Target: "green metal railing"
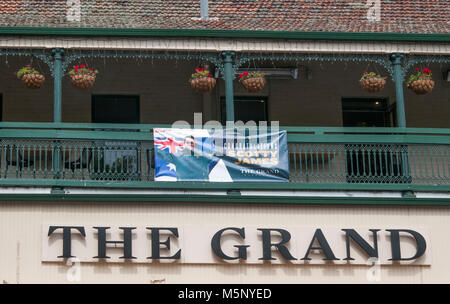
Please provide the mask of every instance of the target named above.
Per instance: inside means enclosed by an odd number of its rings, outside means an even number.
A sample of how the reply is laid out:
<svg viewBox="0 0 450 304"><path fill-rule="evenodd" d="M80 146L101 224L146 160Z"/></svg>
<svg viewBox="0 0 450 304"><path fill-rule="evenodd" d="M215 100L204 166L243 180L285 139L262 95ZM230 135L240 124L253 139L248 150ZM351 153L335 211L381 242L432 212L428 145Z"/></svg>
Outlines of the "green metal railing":
<svg viewBox="0 0 450 304"><path fill-rule="evenodd" d="M339 128L317 127L280 127L288 132L290 171L290 183L252 183L154 182L153 128L166 126L158 125L47 123L0 123L0 185L98 187L165 188L278 189L353 189L370 190L374 189L399 190L421 189L426 190L450 190L450 129L387 128Z"/></svg>

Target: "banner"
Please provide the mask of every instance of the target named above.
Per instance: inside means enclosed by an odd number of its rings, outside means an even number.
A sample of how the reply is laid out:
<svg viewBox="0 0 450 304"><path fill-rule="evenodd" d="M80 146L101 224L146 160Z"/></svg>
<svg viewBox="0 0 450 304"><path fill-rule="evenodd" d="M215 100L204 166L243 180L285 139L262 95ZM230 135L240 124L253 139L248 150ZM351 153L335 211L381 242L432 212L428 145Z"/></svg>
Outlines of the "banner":
<svg viewBox="0 0 450 304"><path fill-rule="evenodd" d="M286 131L269 132L261 133L245 131L224 130L188 129L164 128L154 128L155 167L155 181L206 181L210 182L263 181L289 182L289 169L287 139Z"/></svg>

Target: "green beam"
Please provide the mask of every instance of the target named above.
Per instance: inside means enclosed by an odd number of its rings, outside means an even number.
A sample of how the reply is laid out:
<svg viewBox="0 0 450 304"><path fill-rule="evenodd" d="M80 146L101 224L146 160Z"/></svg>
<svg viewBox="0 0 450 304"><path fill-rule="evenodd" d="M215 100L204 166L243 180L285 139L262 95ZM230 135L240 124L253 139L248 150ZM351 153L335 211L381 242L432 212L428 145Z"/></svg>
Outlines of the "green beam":
<svg viewBox="0 0 450 304"><path fill-rule="evenodd" d="M327 135L301 134L292 134L288 133L288 143L316 143L349 144L353 143L382 144L429 144L450 145L450 136L444 134L440 135L421 135L411 134L397 135L375 134L331 134ZM35 139L52 139L95 140L122 140L149 141L153 141L153 132L127 132L105 131L71 130L45 129L3 129L1 133L1 138L18 139L18 138Z"/></svg>
<svg viewBox="0 0 450 304"><path fill-rule="evenodd" d="M135 132L135 130L139 130L143 132L151 131L155 128L171 128L173 125L165 124L119 124L97 123L70 123L38 122L0 122L0 128L5 129L74 129L78 130L85 129L109 129L132 130ZM450 132L450 129L447 130Z"/></svg>
<svg viewBox="0 0 450 304"><path fill-rule="evenodd" d="M231 38L260 38L283 39L301 39L324 40L351 40L384 41L407 41L430 42L450 42L450 35L443 33L392 33L358 32L322 32L300 31L277 31L255 30L224 30L202 29L177 29L127 28L84 28L62 27L0 27L0 34L7 35L28 35L37 36L41 35L60 36L121 36L144 37L208 37Z"/></svg>
<svg viewBox="0 0 450 304"><path fill-rule="evenodd" d="M430 192L435 191L450 191L450 184L378 184L374 183L370 184L342 183L313 183L281 182L277 183L273 182L241 182L237 183L217 182L174 182L152 181L110 181L88 180L64 180L13 178L4 178L0 180L0 185L4 186L41 187L53 187L94 188L108 188L137 189L178 190L196 190L200 191L219 190L227 190L231 189L242 190L309 190L333 191L336 190L369 191L426 191Z"/></svg>
<svg viewBox="0 0 450 304"><path fill-rule="evenodd" d="M412 128L368 127L334 127L312 126L303 127L301 126L280 126L280 130L286 130L294 136L301 135L324 135L329 136L361 133L360 135L369 133L379 135L422 134L431 135L433 136L438 135L450 136L450 128ZM0 122L0 129L72 129L76 130L109 129L134 130L132 131L139 130L143 132L151 131L155 128L170 128L172 125L164 124L115 124L93 123L64 123L42 122Z"/></svg>
<svg viewBox="0 0 450 304"><path fill-rule="evenodd" d="M10 130L2 130L1 138L13 138L56 139L71 139L88 140L86 139L95 140L124 140L147 141L153 140L153 133L147 132L130 132L98 131L90 131L82 130L78 131L74 130L22 130L12 129Z"/></svg>
<svg viewBox="0 0 450 304"><path fill-rule="evenodd" d="M207 204L224 203L236 203L241 204L245 203L260 204L271 204L279 206L283 204L308 205L339 205L343 206L347 205L402 206L450 206L450 199L429 199L407 198L363 198L353 197L349 198L335 197L291 197L269 196L262 197L258 196L233 196L221 197L209 195L150 195L128 194L101 195L87 194L74 195L72 194L57 194L0 194L0 202L42 201L43 202L136 202L141 203L145 202L168 203L174 202L189 203L203 203Z"/></svg>

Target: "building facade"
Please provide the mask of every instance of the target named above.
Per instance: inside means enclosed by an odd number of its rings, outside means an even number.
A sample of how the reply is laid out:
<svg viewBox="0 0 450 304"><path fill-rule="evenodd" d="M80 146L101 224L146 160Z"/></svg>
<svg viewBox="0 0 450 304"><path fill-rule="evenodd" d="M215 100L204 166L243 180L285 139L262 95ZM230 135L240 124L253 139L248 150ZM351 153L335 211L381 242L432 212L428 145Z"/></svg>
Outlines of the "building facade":
<svg viewBox="0 0 450 304"><path fill-rule="evenodd" d="M32 1L4 0L0 5L0 110L0 282L7 283L446 283L450 282L450 248L446 239L450 215L450 45L449 2L441 1L323 1ZM266 122L287 132L290 174L288 183L155 181L154 129L182 121L194 129L230 122ZM68 71L82 65L99 70L92 87L82 90L74 86ZM188 81L197 68L207 68L217 83L208 93L197 93ZM407 88L408 78L426 69L431 70L434 87L424 95ZM262 71L267 75L264 89L249 93L238 80L241 72ZM45 82L38 89L30 89L14 74L27 65L45 75ZM384 89L370 93L361 87L360 79L365 70L386 77ZM229 227L220 237L217 232Z"/></svg>

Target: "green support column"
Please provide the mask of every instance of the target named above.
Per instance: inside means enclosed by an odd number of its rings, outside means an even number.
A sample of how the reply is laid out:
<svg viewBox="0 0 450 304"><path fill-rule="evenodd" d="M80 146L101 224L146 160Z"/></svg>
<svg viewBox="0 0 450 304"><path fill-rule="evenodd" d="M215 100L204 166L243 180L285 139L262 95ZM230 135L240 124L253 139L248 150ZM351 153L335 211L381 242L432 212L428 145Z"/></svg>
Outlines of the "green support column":
<svg viewBox="0 0 450 304"><path fill-rule="evenodd" d="M404 79L404 74L402 71L402 60L404 59L404 55L399 53L393 53L390 58L393 66L393 79L395 84L396 98L397 123L400 128L406 127L406 119L404 101L404 93L403 89Z"/></svg>
<svg viewBox="0 0 450 304"><path fill-rule="evenodd" d="M53 123L60 123L62 120L62 78L63 74L62 65L62 58L64 54L64 50L60 48L56 48L52 50L52 54L54 59L53 71L54 81L54 112ZM52 162L53 168L53 174L55 180L61 178L61 141L54 141L53 154Z"/></svg>
<svg viewBox="0 0 450 304"><path fill-rule="evenodd" d="M404 74L402 68L402 62L404 58L404 54L398 53L393 53L390 58L393 66L393 79L395 83L396 99L397 123L399 128L406 128L406 119L404 101L404 92L403 88L404 80ZM408 150L407 146L402 146L401 158L402 164L401 168L402 172L402 183L411 183L411 177ZM414 195L408 192L402 194L405 196L409 196Z"/></svg>
<svg viewBox="0 0 450 304"><path fill-rule="evenodd" d="M53 73L54 79L54 117L53 121L57 123L61 122L62 112L62 73L63 75L62 66L62 58L64 54L64 50L60 48L56 48L52 50L52 54L54 59Z"/></svg>
<svg viewBox="0 0 450 304"><path fill-rule="evenodd" d="M231 51L222 51L222 56L224 64L224 75L225 85L226 107L226 121L228 122L230 121L234 123L235 120L234 115L234 98L233 83L234 77L233 68L233 64L235 52Z"/></svg>

